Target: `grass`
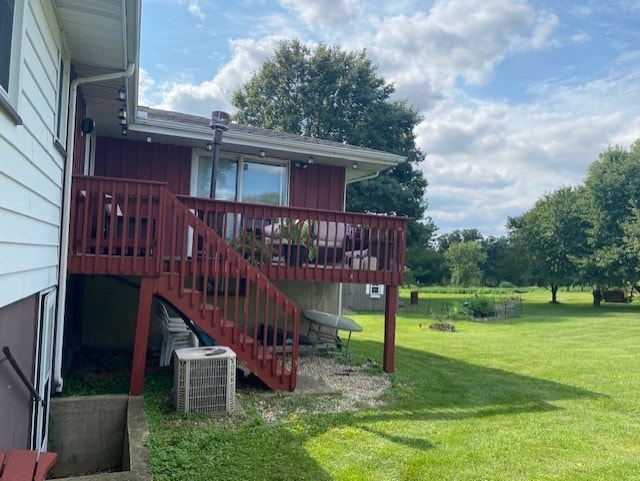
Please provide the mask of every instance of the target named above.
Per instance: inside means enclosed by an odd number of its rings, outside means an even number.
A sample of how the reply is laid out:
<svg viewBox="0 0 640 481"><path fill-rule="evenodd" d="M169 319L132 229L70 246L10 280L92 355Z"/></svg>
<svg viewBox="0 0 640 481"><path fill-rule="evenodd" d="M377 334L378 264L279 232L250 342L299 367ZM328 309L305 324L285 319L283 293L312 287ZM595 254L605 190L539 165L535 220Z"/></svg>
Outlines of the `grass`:
<svg viewBox="0 0 640 481"><path fill-rule="evenodd" d="M153 474L155 480L433 480L640 480L640 368L640 303L608 304L593 309L589 292L559 292L560 305L549 305L550 293L540 290L523 293L522 313L518 317L477 322L454 320L457 332L442 332L428 329L432 316L446 310L441 305L457 305L474 293L421 292L418 306L409 306L409 291L401 292L405 306L397 314L396 367L386 407L346 413L296 414L296 408L316 401L284 395L267 396L247 387L237 393L246 413L238 418L173 414L168 397L171 386L170 372L154 372L147 375L145 397L149 416ZM351 351L355 359L382 359L383 319L382 313L362 313L351 316L365 329L351 338ZM288 413L276 424L267 424L260 418L256 405L262 401L283 405Z"/></svg>

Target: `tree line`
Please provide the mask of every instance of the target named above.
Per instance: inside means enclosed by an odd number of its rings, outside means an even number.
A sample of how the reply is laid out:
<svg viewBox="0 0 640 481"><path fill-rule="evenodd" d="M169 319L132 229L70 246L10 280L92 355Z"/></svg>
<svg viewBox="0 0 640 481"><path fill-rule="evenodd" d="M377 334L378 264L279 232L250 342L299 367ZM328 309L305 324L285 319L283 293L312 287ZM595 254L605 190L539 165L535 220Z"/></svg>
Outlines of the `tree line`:
<svg viewBox="0 0 640 481"><path fill-rule="evenodd" d="M502 284L547 286L552 293L552 302L556 302L558 289L563 286L579 285L592 287L596 306L602 299L604 289L632 287L638 283L640 266L640 138L627 149L620 146L609 147L589 166L584 182L576 186L565 186L542 196L529 211L507 220L508 236L484 238L476 229L461 230L439 236L421 253L413 253L408 280L419 284L451 284L469 286L497 286Z"/></svg>
<svg viewBox="0 0 640 481"><path fill-rule="evenodd" d="M420 285L451 284L468 286L533 285L549 286L554 303L559 287L576 284L594 287L594 302L599 303L603 287L635 285L640 267L640 139L628 149L617 146L606 149L589 168L583 185L563 187L542 196L528 212L507 220L508 236L484 238L477 229L465 229L438 235L436 226L427 215L427 181L419 167L426 156L416 144L414 129L423 119L407 101L393 98L395 87L377 74L377 67L368 58L365 51L345 52L338 46L318 45L312 48L296 40L282 41L274 55L231 97L236 110L235 120L246 124L395 153L405 157L406 161L373 179L348 185L346 210L360 212L395 213L411 217L407 239L406 282Z"/></svg>

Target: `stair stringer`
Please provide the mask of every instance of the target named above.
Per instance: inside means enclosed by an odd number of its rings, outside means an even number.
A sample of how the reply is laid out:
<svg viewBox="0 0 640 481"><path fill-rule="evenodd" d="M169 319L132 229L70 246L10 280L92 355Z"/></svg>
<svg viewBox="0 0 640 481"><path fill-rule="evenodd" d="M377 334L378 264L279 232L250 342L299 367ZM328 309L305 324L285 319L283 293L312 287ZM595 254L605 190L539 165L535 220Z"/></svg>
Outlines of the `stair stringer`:
<svg viewBox="0 0 640 481"><path fill-rule="evenodd" d="M180 267L172 271L164 270L155 283L157 294L165 299L218 343L234 350L239 361L274 390L294 390L296 386L297 362L297 339L299 316L297 305L283 294L265 275L247 261L173 195L167 192L168 213L172 216L171 225L174 232L189 232L191 247L188 251L199 253L192 257L187 257L183 247L169 252L169 259L174 259L171 264L175 265L177 256ZM272 335L273 341L268 340L267 327L271 322L274 333L281 329L285 332L293 331L295 342L290 346L277 344L277 336ZM236 291L230 292L231 281L238 285L240 280L244 282L246 294L244 298ZM237 322L240 317L244 318L243 327ZM235 311L229 307L230 303L236 307ZM177 237L173 234L173 245Z"/></svg>

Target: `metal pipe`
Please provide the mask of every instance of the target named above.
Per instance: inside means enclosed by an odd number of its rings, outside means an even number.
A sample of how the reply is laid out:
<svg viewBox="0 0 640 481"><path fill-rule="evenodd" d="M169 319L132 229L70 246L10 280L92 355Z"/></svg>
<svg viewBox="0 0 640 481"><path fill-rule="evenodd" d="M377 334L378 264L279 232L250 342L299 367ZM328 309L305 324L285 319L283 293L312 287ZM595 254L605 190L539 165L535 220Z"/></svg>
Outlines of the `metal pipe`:
<svg viewBox="0 0 640 481"><path fill-rule="evenodd" d="M223 133L229 129L230 120L230 116L228 113L221 111L213 111L211 118L210 127L214 130L213 149L212 170L210 188L210 198L215 200L217 182L218 162L219 152L222 139Z"/></svg>
<svg viewBox="0 0 640 481"><path fill-rule="evenodd" d="M12 354L8 346L3 346L2 351L6 358L0 361L8 360L11 365L23 383L31 394L32 398L36 400L37 402L41 402L42 400L39 394L33 385L25 375L17 361Z"/></svg>
<svg viewBox="0 0 640 481"><path fill-rule="evenodd" d="M60 247L60 260L58 282L57 315L56 317L55 336L54 371L53 375L55 392L61 392L63 383L62 374L62 354L64 331L65 303L66 299L66 281L68 270L68 253L70 224L71 190L74 156L74 148L76 124L77 89L82 84L99 82L130 77L135 71L135 63L129 63L127 70L76 79L72 81L70 88L71 97L68 109L68 115L69 121L67 139L67 155L64 171Z"/></svg>

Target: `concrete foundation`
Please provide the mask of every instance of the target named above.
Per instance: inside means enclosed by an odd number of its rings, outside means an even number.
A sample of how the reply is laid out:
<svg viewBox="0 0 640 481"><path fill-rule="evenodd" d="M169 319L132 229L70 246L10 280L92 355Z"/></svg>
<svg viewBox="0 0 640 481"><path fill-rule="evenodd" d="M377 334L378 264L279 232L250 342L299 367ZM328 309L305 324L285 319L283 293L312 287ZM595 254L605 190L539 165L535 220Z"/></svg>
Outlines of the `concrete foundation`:
<svg viewBox="0 0 640 481"><path fill-rule="evenodd" d="M131 480L152 480L149 471L149 453L145 443L148 433L147 420L142 398L123 395L109 395L51 399L51 404L48 451L58 453L58 461L50 473L51 477L86 481Z"/></svg>

